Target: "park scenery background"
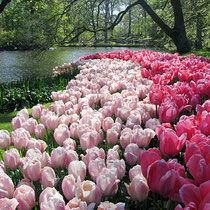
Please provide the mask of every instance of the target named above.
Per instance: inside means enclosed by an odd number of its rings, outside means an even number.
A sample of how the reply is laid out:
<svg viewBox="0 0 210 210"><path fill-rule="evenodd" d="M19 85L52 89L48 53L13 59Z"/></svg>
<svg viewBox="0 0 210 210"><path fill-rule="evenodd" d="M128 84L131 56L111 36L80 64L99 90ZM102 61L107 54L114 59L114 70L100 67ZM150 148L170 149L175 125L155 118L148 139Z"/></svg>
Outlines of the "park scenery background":
<svg viewBox="0 0 210 210"><path fill-rule="evenodd" d="M90 210L94 209L105 210L111 209L124 210L147 209L210 210L210 71L208 2L204 0L163 0L159 1L151 0L43 0L0 0L0 210L17 209L66 210L71 209Z"/></svg>

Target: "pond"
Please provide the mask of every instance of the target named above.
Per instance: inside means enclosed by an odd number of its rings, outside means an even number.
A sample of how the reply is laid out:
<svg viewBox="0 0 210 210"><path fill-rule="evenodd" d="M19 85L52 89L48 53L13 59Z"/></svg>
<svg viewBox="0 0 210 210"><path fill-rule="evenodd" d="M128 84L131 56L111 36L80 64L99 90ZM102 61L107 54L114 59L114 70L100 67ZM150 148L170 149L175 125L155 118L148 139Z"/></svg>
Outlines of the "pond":
<svg viewBox="0 0 210 210"><path fill-rule="evenodd" d="M72 61L86 55L98 53L103 52L116 51L121 51L126 49L133 50L137 51L143 49L141 48L111 47L96 47L98 48L90 47L70 47L66 48L59 48L46 51L42 52L38 51L0 51L0 83L13 81L18 80L22 78L35 77L41 77L52 74L52 69L56 66L61 65L66 62Z"/></svg>

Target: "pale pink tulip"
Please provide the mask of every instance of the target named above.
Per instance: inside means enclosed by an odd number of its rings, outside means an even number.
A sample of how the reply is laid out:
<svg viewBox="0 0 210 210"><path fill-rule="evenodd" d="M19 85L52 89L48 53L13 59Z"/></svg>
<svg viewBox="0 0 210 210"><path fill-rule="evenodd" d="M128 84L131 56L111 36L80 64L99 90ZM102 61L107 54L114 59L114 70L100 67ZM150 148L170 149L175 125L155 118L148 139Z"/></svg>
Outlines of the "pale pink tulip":
<svg viewBox="0 0 210 210"><path fill-rule="evenodd" d="M45 188L50 187L54 187L56 184L56 175L54 171L51 167L45 166L47 167L44 167L41 171L41 175L40 179L41 183Z"/></svg>
<svg viewBox="0 0 210 210"><path fill-rule="evenodd" d="M11 137L12 135L12 141L15 147L18 149L22 150L27 147L28 142L31 136L30 137L30 133L23 128L20 128L16 129L16 130L12 132Z"/></svg>
<svg viewBox="0 0 210 210"><path fill-rule="evenodd" d="M128 145L125 149L124 156L126 160L126 161L129 165L133 165L140 161L140 150L137 144L132 143Z"/></svg>
<svg viewBox="0 0 210 210"><path fill-rule="evenodd" d="M34 160L39 160L41 163L42 155L42 154L40 150L36 148L31 148L33 149L29 149L26 153L25 158L30 159L28 160L36 159Z"/></svg>
<svg viewBox="0 0 210 210"><path fill-rule="evenodd" d="M24 177L30 180L34 181L38 181L40 179L41 171L41 162L39 160L35 159L33 159L29 160L31 159L27 160L24 164L22 169Z"/></svg>
<svg viewBox="0 0 210 210"><path fill-rule="evenodd" d="M129 170L129 178L131 182L135 176L142 174L142 170L140 165L137 165L135 166Z"/></svg>
<svg viewBox="0 0 210 210"><path fill-rule="evenodd" d="M22 179L18 184L16 188L20 187L22 185L26 185L30 187L35 190L35 186L27 179Z"/></svg>
<svg viewBox="0 0 210 210"><path fill-rule="evenodd" d="M77 132L77 127L80 125L77 123L72 123L70 126L70 136L75 139L75 138L78 139L79 138Z"/></svg>
<svg viewBox="0 0 210 210"><path fill-rule="evenodd" d="M48 115L46 121L46 127L50 130L52 131L56 129L54 128L57 128L58 124L58 117L55 115Z"/></svg>
<svg viewBox="0 0 210 210"><path fill-rule="evenodd" d="M6 174L6 170L5 166L4 161L0 161L0 172L5 172Z"/></svg>
<svg viewBox="0 0 210 210"><path fill-rule="evenodd" d="M13 170L15 170L20 164L20 155L17 149L13 148L9 150L4 152L3 159L4 157L4 161L7 167Z"/></svg>
<svg viewBox="0 0 210 210"><path fill-rule="evenodd" d="M54 111L57 115L61 115L65 113L65 103L64 105L63 101L55 101L54 104Z"/></svg>
<svg viewBox="0 0 210 210"><path fill-rule="evenodd" d="M141 116L142 115L138 114L135 115L132 114L128 116L126 123L126 127L131 128L131 130L134 126L135 125L141 125Z"/></svg>
<svg viewBox="0 0 210 210"><path fill-rule="evenodd" d="M25 118L23 117L19 117L21 116L17 117L14 117L11 122L11 127L13 131L17 129L17 128L21 128L23 123L25 122Z"/></svg>
<svg viewBox="0 0 210 210"><path fill-rule="evenodd" d="M123 203L119 203L115 204L111 202L107 201L103 201L105 202L101 202L97 209L98 210L125 210L125 204Z"/></svg>
<svg viewBox="0 0 210 210"><path fill-rule="evenodd" d="M65 203L63 199L63 196L54 188L47 187L44 191L40 194L39 199L40 210L65 210Z"/></svg>
<svg viewBox="0 0 210 210"><path fill-rule="evenodd" d="M54 138L57 143L57 144L62 146L64 141L68 138L70 137L70 132L67 126L65 127L66 126L62 126L60 125L64 125L66 124L61 124L55 129L54 134Z"/></svg>
<svg viewBox="0 0 210 210"><path fill-rule="evenodd" d="M118 190L118 184L120 181L121 180L117 179L117 169L115 169L103 168L99 174L98 175L96 179L97 186L99 187L101 192L103 196L112 196L116 194Z"/></svg>
<svg viewBox="0 0 210 210"><path fill-rule="evenodd" d="M77 147L76 142L76 141L71 138L67 138L63 143L63 147L67 150L67 149L70 150L76 150L76 145Z"/></svg>
<svg viewBox="0 0 210 210"><path fill-rule="evenodd" d="M91 160L95 160L97 158L105 159L105 153L103 149L103 148L93 147L94 148L87 149L86 152L87 153L84 157L84 155L81 155L82 160L86 165L88 168L88 165Z"/></svg>
<svg viewBox="0 0 210 210"><path fill-rule="evenodd" d="M18 201L14 198L10 199L6 198L1 198L0 201L0 209L3 210L14 210L16 209L18 205Z"/></svg>
<svg viewBox="0 0 210 210"><path fill-rule="evenodd" d="M0 171L0 198L11 198L13 197L14 189L14 185L11 178L5 173L2 171Z"/></svg>
<svg viewBox="0 0 210 210"><path fill-rule="evenodd" d="M40 150L41 152L41 143L37 140L33 138L30 138L27 145L27 150L34 148L35 149L36 148Z"/></svg>
<svg viewBox="0 0 210 210"><path fill-rule="evenodd" d="M0 149L5 149L9 147L11 143L11 140L9 132L6 130L0 130Z"/></svg>
<svg viewBox="0 0 210 210"><path fill-rule="evenodd" d="M150 118L152 119L147 120L145 126L147 128L149 128L153 130L154 132L156 128L156 127L161 124L160 123L159 119L154 118Z"/></svg>
<svg viewBox="0 0 210 210"><path fill-rule="evenodd" d="M79 189L78 198L80 198L83 202L84 200L87 204L94 203L99 204L99 203L101 200L101 193L99 188L94 182L87 180L85 181L83 181L79 187L78 185Z"/></svg>
<svg viewBox="0 0 210 210"><path fill-rule="evenodd" d="M71 149L66 149L67 163L66 165L68 166L71 162L75 160L79 160L79 158L77 152Z"/></svg>
<svg viewBox="0 0 210 210"><path fill-rule="evenodd" d="M38 105L33 106L31 112L33 118L35 119L39 119L41 117L41 113L44 108L45 110L45 106L40 104L36 104Z"/></svg>
<svg viewBox="0 0 210 210"><path fill-rule="evenodd" d="M121 118L123 122L124 121L127 120L127 119L130 114L130 112L128 108L126 107L121 107L123 108L118 108L116 114L116 116Z"/></svg>
<svg viewBox="0 0 210 210"><path fill-rule="evenodd" d="M35 136L40 139L43 139L45 135L45 126L44 125L40 123L41 124L38 124L35 128Z"/></svg>
<svg viewBox="0 0 210 210"><path fill-rule="evenodd" d="M127 145L133 142L133 133L131 129L129 128L125 128L121 133L120 139L120 143L123 149L125 149Z"/></svg>
<svg viewBox="0 0 210 210"><path fill-rule="evenodd" d="M96 158L96 159L90 161L88 165L88 170L90 175L95 182L97 176L101 171L104 168L106 168L105 161L105 160L100 158Z"/></svg>
<svg viewBox="0 0 210 210"><path fill-rule="evenodd" d="M52 167L57 168L64 168L67 164L67 157L66 150L62 147L56 147L58 148L54 148L51 153L51 161Z"/></svg>
<svg viewBox="0 0 210 210"><path fill-rule="evenodd" d="M125 162L122 158L121 160L108 160L107 163L107 168L111 168L109 169L116 168L117 170L117 178L121 180L124 176L126 171L126 167Z"/></svg>
<svg viewBox="0 0 210 210"><path fill-rule="evenodd" d="M41 164L42 168L46 166L47 166L51 167L52 163L51 165L51 158L47 152L43 152L40 160L41 162Z"/></svg>
<svg viewBox="0 0 210 210"><path fill-rule="evenodd" d="M107 134L106 139L109 145L110 144L115 145L116 144L118 140L119 134L115 129L112 128L107 130Z"/></svg>
<svg viewBox="0 0 210 210"><path fill-rule="evenodd" d="M100 141L100 136L98 132L94 130L91 130L91 131L84 133L80 138L80 145L83 150L89 149L93 147L98 145Z"/></svg>
<svg viewBox="0 0 210 210"><path fill-rule="evenodd" d="M103 121L102 125L103 129L105 132L109 129L113 127L114 123L114 120L110 117L106 117Z"/></svg>
<svg viewBox="0 0 210 210"><path fill-rule="evenodd" d="M129 194L133 200L136 200L141 202L142 201L146 199L148 195L149 191L149 188L147 182L145 178L141 173L140 175L136 175L132 180L130 184L130 185L125 184Z"/></svg>
<svg viewBox="0 0 210 210"><path fill-rule="evenodd" d="M114 160L118 159L119 160L120 159L119 152L120 150L119 145L115 145L113 148L108 150L107 155L107 161L110 160Z"/></svg>
<svg viewBox="0 0 210 210"><path fill-rule="evenodd" d="M35 193L34 189L27 185L22 185L17 188L16 189L13 196L16 200L17 198L18 203L19 203L17 207L19 210L26 209L24 210L28 209L32 209L34 207L35 203Z"/></svg>
<svg viewBox="0 0 210 210"><path fill-rule="evenodd" d="M19 111L16 116L18 117L22 117L26 120L25 121L29 119L29 114L27 109L23 109Z"/></svg>
<svg viewBox="0 0 210 210"><path fill-rule="evenodd" d="M144 129L145 130L141 129L135 129L134 131L133 138L133 142L134 142L140 147L147 147L149 144L152 138L156 135L154 131L152 129L148 128Z"/></svg>
<svg viewBox="0 0 210 210"><path fill-rule="evenodd" d="M78 179L79 176L81 181L82 181L85 179L86 173L86 166L84 162L83 161L75 160L71 162L70 163L68 167L68 173L73 175L76 178L74 179Z"/></svg>
<svg viewBox="0 0 210 210"><path fill-rule="evenodd" d="M73 175L72 174L68 174L70 175L65 176L62 182L62 190L64 195L67 200L70 200L74 198L76 194L77 190L77 186L76 181Z"/></svg>
<svg viewBox="0 0 210 210"><path fill-rule="evenodd" d="M77 127L77 135L79 139L80 139L82 135L86 133L91 131L91 129L89 125L87 124L78 124ZM71 127L70 128L71 130Z"/></svg>
<svg viewBox="0 0 210 210"><path fill-rule="evenodd" d="M74 198L68 202L65 208L65 210L69 210L73 209L77 210L75 209L82 210L88 210L87 205L88 204L84 201L81 201L81 199L79 199L76 197Z"/></svg>

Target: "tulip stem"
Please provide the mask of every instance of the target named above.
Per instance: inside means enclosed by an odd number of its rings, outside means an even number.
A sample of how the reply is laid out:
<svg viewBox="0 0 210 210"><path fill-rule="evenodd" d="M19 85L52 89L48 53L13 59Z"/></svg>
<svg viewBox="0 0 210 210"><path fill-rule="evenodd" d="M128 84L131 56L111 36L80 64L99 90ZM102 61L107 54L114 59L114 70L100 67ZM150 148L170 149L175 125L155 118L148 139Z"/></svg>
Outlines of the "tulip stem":
<svg viewBox="0 0 210 210"><path fill-rule="evenodd" d="M156 118L158 118L158 105L154 105L156 106Z"/></svg>

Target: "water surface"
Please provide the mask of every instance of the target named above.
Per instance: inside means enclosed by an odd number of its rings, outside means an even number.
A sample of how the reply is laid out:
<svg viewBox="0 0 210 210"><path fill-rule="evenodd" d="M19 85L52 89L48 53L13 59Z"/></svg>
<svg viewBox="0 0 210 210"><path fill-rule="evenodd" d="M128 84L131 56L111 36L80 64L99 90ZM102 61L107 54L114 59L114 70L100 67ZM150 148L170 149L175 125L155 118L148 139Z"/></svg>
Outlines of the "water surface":
<svg viewBox="0 0 210 210"><path fill-rule="evenodd" d="M126 49L133 50L137 51L143 48L135 48L113 47L96 47L98 48L90 47L70 47L68 48L59 48L42 52L38 51L0 51L0 83L4 82L8 82L18 80L22 78L35 77L41 77L52 74L52 69L56 66L61 65L66 62L72 61L86 55L98 53L102 52L106 52L119 50L121 51Z"/></svg>

